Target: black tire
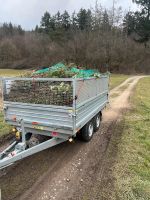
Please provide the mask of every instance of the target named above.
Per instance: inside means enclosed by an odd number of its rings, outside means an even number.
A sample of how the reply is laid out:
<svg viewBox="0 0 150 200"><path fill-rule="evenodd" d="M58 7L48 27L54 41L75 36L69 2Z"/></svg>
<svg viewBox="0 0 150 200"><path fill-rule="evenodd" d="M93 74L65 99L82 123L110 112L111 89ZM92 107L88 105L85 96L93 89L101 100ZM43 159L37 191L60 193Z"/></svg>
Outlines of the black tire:
<svg viewBox="0 0 150 200"><path fill-rule="evenodd" d="M102 119L102 115L101 112L99 113L93 118L94 128L94 132L97 132L99 130L101 123Z"/></svg>
<svg viewBox="0 0 150 200"><path fill-rule="evenodd" d="M87 142L88 142L92 139L94 132L94 127L93 120L92 120L86 124L81 130L81 134L80 132L81 136L80 134L82 141Z"/></svg>

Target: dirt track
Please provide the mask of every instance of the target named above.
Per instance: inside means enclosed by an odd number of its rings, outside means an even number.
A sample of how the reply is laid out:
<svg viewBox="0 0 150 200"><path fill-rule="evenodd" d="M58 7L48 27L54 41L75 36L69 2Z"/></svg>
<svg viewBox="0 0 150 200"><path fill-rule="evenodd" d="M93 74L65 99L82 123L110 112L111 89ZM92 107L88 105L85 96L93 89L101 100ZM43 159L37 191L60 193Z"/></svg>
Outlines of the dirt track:
<svg viewBox="0 0 150 200"><path fill-rule="evenodd" d="M84 143L77 141L73 144L65 143L53 148L47 150L24 160L6 170L0 179L0 185L4 184L7 185L9 194L7 192L6 198L4 195L4 199L37 200L55 199L56 200L81 200L85 199L92 200L100 199L100 191L97 191L96 187L98 184L100 189L102 183L105 178L105 169L107 161L107 151L111 137L113 133L114 128L117 123L121 118L122 114L127 110L129 106L128 101L131 94L136 84L141 77L134 77L130 78L118 87L111 91L111 95L117 92L118 96L114 98L110 98L110 107L104 111L103 116L103 122L100 131L95 134L93 140L89 143ZM119 89L123 86L127 86L125 90L122 93ZM14 183L17 188L17 192L12 186Z"/></svg>

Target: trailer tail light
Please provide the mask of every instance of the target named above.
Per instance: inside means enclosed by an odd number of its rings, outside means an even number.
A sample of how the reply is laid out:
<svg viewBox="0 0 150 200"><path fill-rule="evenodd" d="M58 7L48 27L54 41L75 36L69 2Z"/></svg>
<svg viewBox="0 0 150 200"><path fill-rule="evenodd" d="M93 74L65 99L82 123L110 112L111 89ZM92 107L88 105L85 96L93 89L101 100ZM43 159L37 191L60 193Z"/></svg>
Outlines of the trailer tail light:
<svg viewBox="0 0 150 200"><path fill-rule="evenodd" d="M16 118L16 116L12 116L12 120L14 121L18 120Z"/></svg>
<svg viewBox="0 0 150 200"><path fill-rule="evenodd" d="M52 136L54 137L58 136L58 132L52 132Z"/></svg>
<svg viewBox="0 0 150 200"><path fill-rule="evenodd" d="M36 122L32 122L32 125L38 125L40 123Z"/></svg>
<svg viewBox="0 0 150 200"><path fill-rule="evenodd" d="M73 138L69 138L69 142L72 143L74 141Z"/></svg>

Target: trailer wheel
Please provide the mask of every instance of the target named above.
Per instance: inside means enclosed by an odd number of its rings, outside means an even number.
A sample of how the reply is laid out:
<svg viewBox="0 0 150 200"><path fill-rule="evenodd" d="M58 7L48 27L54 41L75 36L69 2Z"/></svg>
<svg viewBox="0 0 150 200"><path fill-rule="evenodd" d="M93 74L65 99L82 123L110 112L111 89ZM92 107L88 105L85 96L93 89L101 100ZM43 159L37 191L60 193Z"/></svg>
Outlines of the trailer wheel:
<svg viewBox="0 0 150 200"><path fill-rule="evenodd" d="M81 133L81 139L86 142L88 142L92 139L94 131L94 127L93 120L92 120L86 124L82 129L80 135Z"/></svg>
<svg viewBox="0 0 150 200"><path fill-rule="evenodd" d="M102 118L102 113L101 112L99 113L93 118L94 124L94 132L97 132L99 129L101 124Z"/></svg>

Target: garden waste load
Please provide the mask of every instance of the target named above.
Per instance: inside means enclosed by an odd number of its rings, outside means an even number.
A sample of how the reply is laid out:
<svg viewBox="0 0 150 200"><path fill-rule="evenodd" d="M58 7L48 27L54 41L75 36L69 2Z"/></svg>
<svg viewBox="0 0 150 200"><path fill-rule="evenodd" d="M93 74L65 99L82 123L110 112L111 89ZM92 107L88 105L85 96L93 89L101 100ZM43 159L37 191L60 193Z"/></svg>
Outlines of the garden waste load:
<svg viewBox="0 0 150 200"><path fill-rule="evenodd" d="M11 82L11 85L9 89L9 92L6 92L5 99L7 101L24 103L31 104L37 104L66 106L71 107L73 103L73 89L72 82L70 81L66 81L50 80L46 80L46 78L74 78L72 79L81 78L86 79L92 77L99 77L102 75L97 71L99 70L93 70L79 69L75 66L71 65L73 66L70 67L61 63L59 63L51 67L39 70L29 74L29 73L24 76L23 78L34 78L31 80L16 80ZM39 80L36 78L45 78L45 80Z"/></svg>

